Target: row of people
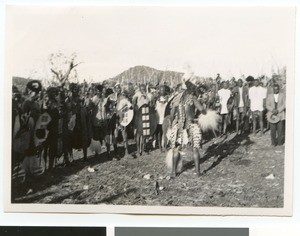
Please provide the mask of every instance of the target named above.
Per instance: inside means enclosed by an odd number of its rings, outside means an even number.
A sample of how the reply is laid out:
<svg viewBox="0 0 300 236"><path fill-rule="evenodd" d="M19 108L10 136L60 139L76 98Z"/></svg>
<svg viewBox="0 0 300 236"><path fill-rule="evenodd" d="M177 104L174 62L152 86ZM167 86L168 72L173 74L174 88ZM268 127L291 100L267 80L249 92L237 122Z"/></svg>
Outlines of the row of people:
<svg viewBox="0 0 300 236"><path fill-rule="evenodd" d="M252 125L252 131L255 136L258 129L258 123L261 136L266 128L271 129L272 137L277 137L278 141L272 138L272 145L282 145L284 142L284 131L285 109L285 91L283 86L280 86L278 82L271 80L273 82L264 86L259 79L255 79L251 76L247 77L245 83L241 78L237 81L223 81L216 85L212 86L202 99L202 102L208 107L217 110L222 117L222 123L220 126L220 133L226 136L228 129L228 124L236 125L234 128L237 133L249 133ZM278 128L275 136L273 129L275 124L277 126L279 122L279 131ZM275 110L275 104L279 108ZM217 91L216 87L221 88ZM276 99L274 101L274 95Z"/></svg>
<svg viewBox="0 0 300 236"><path fill-rule="evenodd" d="M38 80L27 83L25 97L14 86L13 91L13 149L12 153L14 164L27 157L42 155L45 160L49 158L49 170L55 166L55 160L63 154L66 165L72 160L73 149L83 149L83 159L87 160L87 150L92 142L97 142L100 146L105 145L109 158L120 158L118 142L121 135L125 151L125 155L129 155L128 138L134 138L136 142L137 155L143 155L146 143L152 138L160 149L164 149L168 142L174 151L173 155L174 159L172 171L172 175L176 175L174 170L179 154L179 146L189 143L193 148L196 172L200 176L199 155L202 138L201 129L196 120L200 113L205 114L208 109L217 111L222 118L220 131L226 134L228 125L232 119L236 122L236 132L244 132L249 130L251 118L254 133L256 133L257 125L257 120L259 120L261 132L263 132L264 122L264 112L267 111L270 124L272 145L280 145L284 143L285 96L278 84L264 88L258 80L249 76L244 84L243 80L220 82L220 78L217 77L215 82L209 86L196 85L187 80L173 89L162 85L151 91L146 85L140 85L133 95L129 96L119 83L115 84L113 88L99 84L83 92L79 84L71 83L68 89L61 87L51 87L47 89L46 94L42 95L42 85ZM166 138L168 131L170 135ZM113 153L110 147L113 146Z"/></svg>

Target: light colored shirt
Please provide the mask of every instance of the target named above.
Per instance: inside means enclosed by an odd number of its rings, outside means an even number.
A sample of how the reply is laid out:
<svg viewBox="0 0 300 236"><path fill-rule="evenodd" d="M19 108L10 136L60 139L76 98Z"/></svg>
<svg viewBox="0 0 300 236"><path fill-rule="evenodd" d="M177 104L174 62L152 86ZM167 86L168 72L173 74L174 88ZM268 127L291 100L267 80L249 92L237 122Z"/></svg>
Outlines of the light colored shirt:
<svg viewBox="0 0 300 236"><path fill-rule="evenodd" d="M263 105L263 101L266 97L267 93L267 90L264 88L260 86L256 87L254 86L250 88L249 91L250 107L251 111L263 111L264 109Z"/></svg>
<svg viewBox="0 0 300 236"><path fill-rule="evenodd" d="M277 104L278 102L278 98L279 94L274 94L274 99Z"/></svg>
<svg viewBox="0 0 300 236"><path fill-rule="evenodd" d="M243 87L239 87L239 97L240 95L239 104L239 108L240 108L244 107L243 94Z"/></svg>
<svg viewBox="0 0 300 236"><path fill-rule="evenodd" d="M227 104L229 97L230 99L231 91L229 89L225 89L223 88L218 91L218 94L220 98L221 110L220 114L226 114L228 113Z"/></svg>
<svg viewBox="0 0 300 236"><path fill-rule="evenodd" d="M163 101L159 99L159 100L156 101L156 108L158 115L158 120L159 124L163 124L164 116L166 107L168 103L167 104L167 100Z"/></svg>

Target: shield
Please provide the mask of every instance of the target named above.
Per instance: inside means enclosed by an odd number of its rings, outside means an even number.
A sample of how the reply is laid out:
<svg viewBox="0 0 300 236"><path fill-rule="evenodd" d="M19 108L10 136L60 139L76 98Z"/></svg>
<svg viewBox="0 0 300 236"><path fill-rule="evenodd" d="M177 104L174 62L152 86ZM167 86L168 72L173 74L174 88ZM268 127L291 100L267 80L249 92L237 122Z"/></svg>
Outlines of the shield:
<svg viewBox="0 0 300 236"><path fill-rule="evenodd" d="M34 135L34 142L36 147L37 147L43 144L46 140L49 132L47 129L48 124L50 123L51 119L50 115L46 112L42 114L41 114L36 123Z"/></svg>
<svg viewBox="0 0 300 236"><path fill-rule="evenodd" d="M279 122L280 121L280 117L279 119L278 115L273 114L272 112L268 112L267 115L267 119L270 123L274 124Z"/></svg>
<svg viewBox="0 0 300 236"><path fill-rule="evenodd" d="M137 125L137 132L139 135L143 135L146 138L153 136L157 126L157 116L156 111L154 106L149 106L148 104L144 104L138 109L136 121L137 122L136 127Z"/></svg>
<svg viewBox="0 0 300 236"><path fill-rule="evenodd" d="M127 98L122 98L118 103L116 107L119 118L119 121L121 125L125 127L130 124L131 120L132 121L134 113L132 108L131 110L130 107L132 107L132 105Z"/></svg>

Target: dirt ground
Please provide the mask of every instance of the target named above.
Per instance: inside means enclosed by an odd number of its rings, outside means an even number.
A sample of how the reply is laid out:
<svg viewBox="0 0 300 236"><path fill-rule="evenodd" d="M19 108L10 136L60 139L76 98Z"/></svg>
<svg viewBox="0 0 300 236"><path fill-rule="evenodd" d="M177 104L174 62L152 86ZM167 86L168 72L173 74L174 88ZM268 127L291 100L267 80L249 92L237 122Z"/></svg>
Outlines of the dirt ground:
<svg viewBox="0 0 300 236"><path fill-rule="evenodd" d="M52 171L34 178L33 192L27 194L24 186L13 182L13 188L17 190L12 194L12 202L19 203L39 203L90 204L137 205L160 206L193 206L244 207L261 207L266 208L283 207L284 185L284 146L272 147L270 143L270 133L266 132L263 136L243 135L230 134L227 138L222 137L213 139L203 145L201 152L201 171L204 175L197 177L194 173L194 168L189 149L183 151L184 169L176 178L172 179L165 163L166 152L162 153L157 149L141 157L125 156L118 161L114 160L108 160L104 153L95 158L91 152L87 162L82 161L82 152L75 151L73 156L77 157L70 166L59 166ZM135 150L135 145L131 144L130 148Z"/></svg>

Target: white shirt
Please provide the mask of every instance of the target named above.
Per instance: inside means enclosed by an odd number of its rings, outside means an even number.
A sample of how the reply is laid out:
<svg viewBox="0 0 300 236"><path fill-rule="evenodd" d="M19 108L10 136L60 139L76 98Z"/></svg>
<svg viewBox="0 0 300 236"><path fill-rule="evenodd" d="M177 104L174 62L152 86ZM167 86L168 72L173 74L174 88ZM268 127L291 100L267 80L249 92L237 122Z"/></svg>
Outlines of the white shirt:
<svg viewBox="0 0 300 236"><path fill-rule="evenodd" d="M156 109L158 114L159 120L158 118L159 124L163 124L164 116L166 107L168 103L167 102L167 101L162 102L158 100L156 102Z"/></svg>
<svg viewBox="0 0 300 236"><path fill-rule="evenodd" d="M249 91L250 107L251 111L262 111L264 110L263 105L263 99L265 99L267 94L267 90L264 88L260 86L256 87L254 86L250 88Z"/></svg>
<svg viewBox="0 0 300 236"><path fill-rule="evenodd" d="M226 114L228 113L227 104L229 97L230 99L231 91L229 89L225 89L223 88L218 91L218 94L220 98L221 110L220 114Z"/></svg>
<svg viewBox="0 0 300 236"><path fill-rule="evenodd" d="M278 98L279 94L274 94L274 99L277 104L278 102Z"/></svg>
<svg viewBox="0 0 300 236"><path fill-rule="evenodd" d="M244 107L243 94L243 87L239 87L239 94L240 98L239 103L239 108L240 108Z"/></svg>

